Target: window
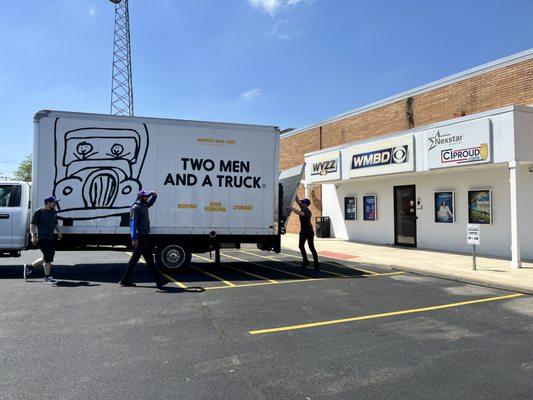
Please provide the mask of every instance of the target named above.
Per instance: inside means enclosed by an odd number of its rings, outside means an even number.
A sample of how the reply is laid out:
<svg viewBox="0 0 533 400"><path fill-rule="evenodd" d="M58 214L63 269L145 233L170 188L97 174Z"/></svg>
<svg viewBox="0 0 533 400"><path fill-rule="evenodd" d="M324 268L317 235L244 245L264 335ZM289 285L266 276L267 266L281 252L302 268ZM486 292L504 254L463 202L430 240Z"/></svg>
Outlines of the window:
<svg viewBox="0 0 533 400"><path fill-rule="evenodd" d="M0 207L19 207L21 200L21 185L0 185Z"/></svg>

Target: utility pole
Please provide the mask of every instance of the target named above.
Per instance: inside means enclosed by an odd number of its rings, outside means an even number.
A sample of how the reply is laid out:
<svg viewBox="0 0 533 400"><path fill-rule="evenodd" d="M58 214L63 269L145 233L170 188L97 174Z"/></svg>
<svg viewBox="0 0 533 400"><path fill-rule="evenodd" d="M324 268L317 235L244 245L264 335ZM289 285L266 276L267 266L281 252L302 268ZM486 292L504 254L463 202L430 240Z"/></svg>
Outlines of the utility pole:
<svg viewBox="0 0 533 400"><path fill-rule="evenodd" d="M110 111L110 115L117 115L134 116L134 108L131 57L130 25L128 0L110 0L115 6L114 38L113 53L112 76L111 102Z"/></svg>

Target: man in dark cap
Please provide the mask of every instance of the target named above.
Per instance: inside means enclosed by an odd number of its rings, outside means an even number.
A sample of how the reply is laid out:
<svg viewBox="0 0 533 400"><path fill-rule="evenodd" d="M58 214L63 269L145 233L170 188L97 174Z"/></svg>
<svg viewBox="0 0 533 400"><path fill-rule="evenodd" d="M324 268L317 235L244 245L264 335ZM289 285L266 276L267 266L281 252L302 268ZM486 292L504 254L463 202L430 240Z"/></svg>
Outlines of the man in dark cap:
<svg viewBox="0 0 533 400"><path fill-rule="evenodd" d="M299 248L303 257L302 269L304 269L310 264L308 260L305 248L305 242L307 241L310 250L313 256L315 271L319 271L320 267L316 250L314 246L314 231L311 222L312 213L309 209L311 202L309 199L302 199L301 201L297 195L295 199L301 210L292 207L289 209L299 216L301 227L299 238Z"/></svg>
<svg viewBox="0 0 533 400"><path fill-rule="evenodd" d="M33 269L42 265L44 269L44 276L43 283L54 285L58 282L51 276L52 263L54 259L55 252L54 235L55 230L58 234L59 241L62 237L57 220L57 203L59 200L52 196L49 196L44 199L44 206L36 211L33 216L30 225L31 242L34 246L39 247L44 257L38 259L31 264L25 264L23 267L23 276L26 281Z"/></svg>
<svg viewBox="0 0 533 400"><path fill-rule="evenodd" d="M154 192L149 192L145 190L141 190L137 195L137 200L132 206L130 212L130 234L132 241L133 253L130 259L126 270L120 282L120 286L131 287L137 286L132 282L131 278L133 271L142 255L148 267L152 274L157 287L161 289L164 285L164 280L157 270L154 264L153 251L149 238L150 228L149 209L155 202L158 195Z"/></svg>

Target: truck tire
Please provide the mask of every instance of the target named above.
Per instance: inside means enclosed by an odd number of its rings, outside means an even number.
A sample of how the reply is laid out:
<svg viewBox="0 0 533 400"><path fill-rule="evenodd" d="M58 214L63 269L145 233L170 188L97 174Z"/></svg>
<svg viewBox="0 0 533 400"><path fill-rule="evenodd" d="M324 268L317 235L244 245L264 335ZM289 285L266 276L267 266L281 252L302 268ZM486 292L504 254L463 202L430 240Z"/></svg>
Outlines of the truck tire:
<svg viewBox="0 0 533 400"><path fill-rule="evenodd" d="M156 263L161 270L168 272L175 272L183 269L190 265L191 257L191 253L186 245L182 243L165 243L157 247L155 257L156 255Z"/></svg>

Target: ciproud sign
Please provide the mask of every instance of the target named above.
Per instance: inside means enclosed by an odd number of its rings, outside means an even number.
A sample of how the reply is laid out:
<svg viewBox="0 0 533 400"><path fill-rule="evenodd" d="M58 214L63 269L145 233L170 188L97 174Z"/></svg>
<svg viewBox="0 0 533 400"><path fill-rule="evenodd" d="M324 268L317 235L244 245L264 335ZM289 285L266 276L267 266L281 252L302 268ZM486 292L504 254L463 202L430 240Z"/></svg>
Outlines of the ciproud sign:
<svg viewBox="0 0 533 400"><path fill-rule="evenodd" d="M475 164L482 163L487 163L492 161L492 144L491 137L490 120L487 118L481 120L448 126L426 132L424 136L425 148L427 158L428 168L433 169Z"/></svg>

